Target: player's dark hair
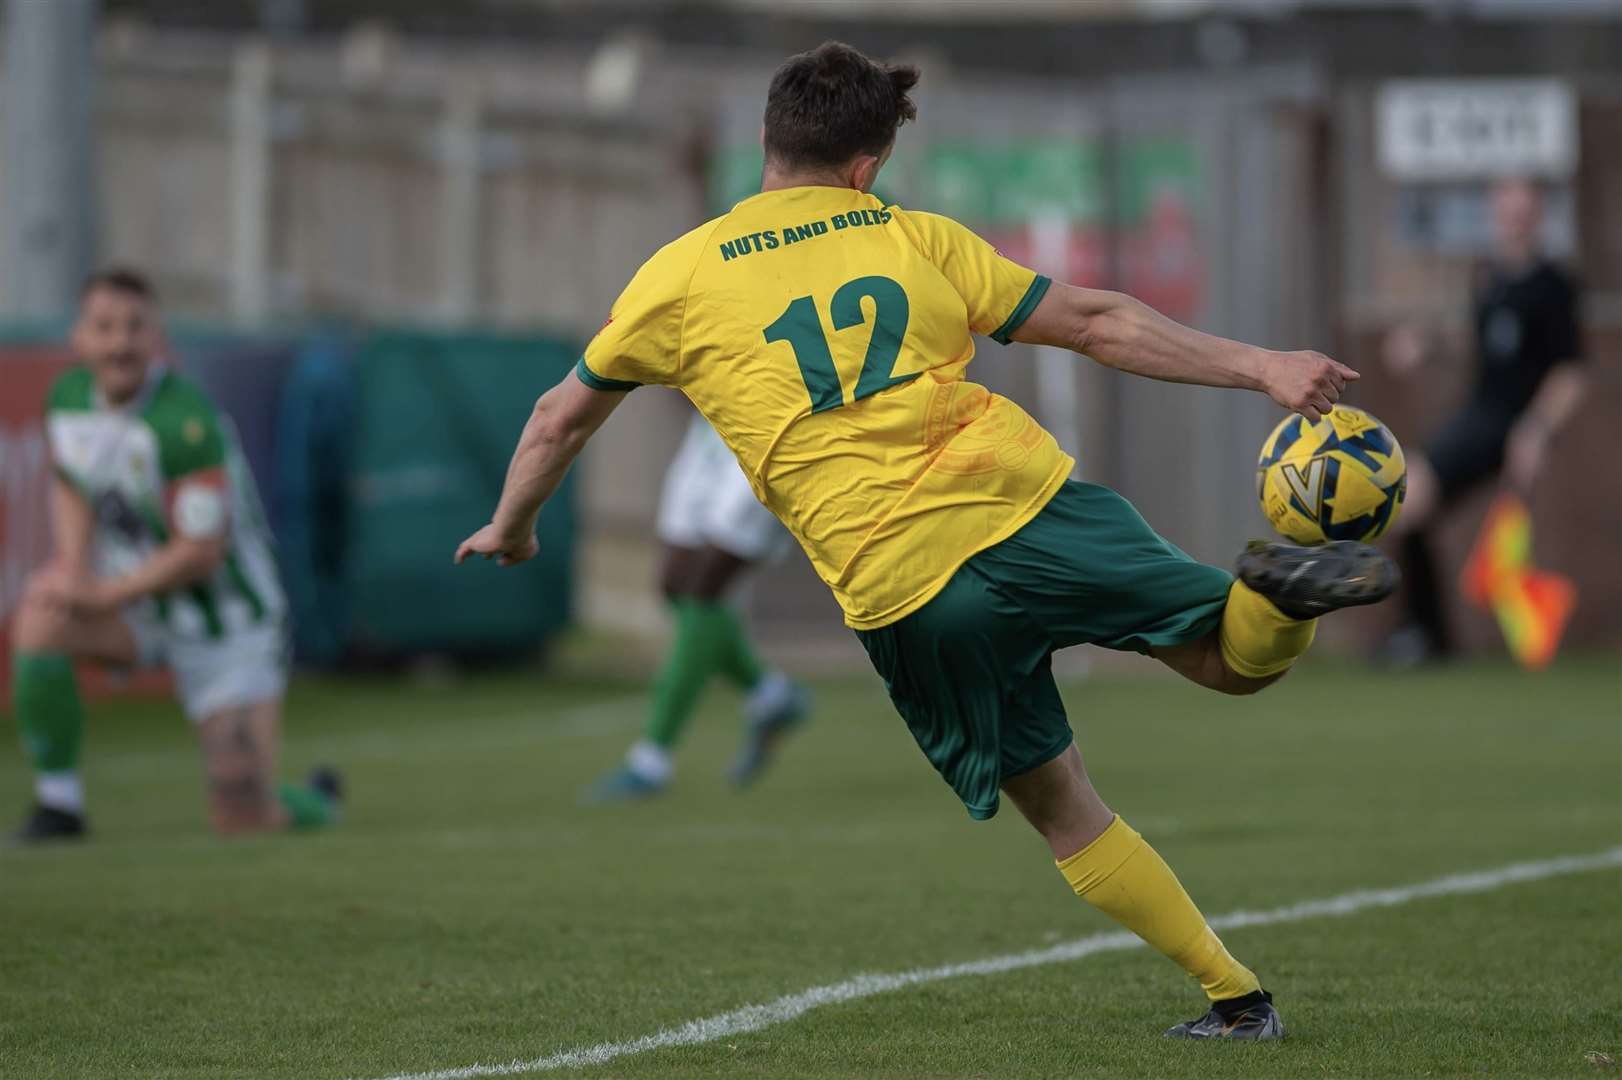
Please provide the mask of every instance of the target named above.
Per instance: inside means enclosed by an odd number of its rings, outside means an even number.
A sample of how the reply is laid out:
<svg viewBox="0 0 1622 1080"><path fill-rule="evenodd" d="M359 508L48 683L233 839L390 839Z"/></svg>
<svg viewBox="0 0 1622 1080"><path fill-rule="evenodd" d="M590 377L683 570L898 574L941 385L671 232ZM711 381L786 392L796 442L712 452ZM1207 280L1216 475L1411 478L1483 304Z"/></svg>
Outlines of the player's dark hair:
<svg viewBox="0 0 1622 1080"><path fill-rule="evenodd" d="M97 270L86 277L81 287L79 295L81 301L97 290L105 289L137 297L150 303L157 303L157 294L149 279L138 271L124 266L113 266Z"/></svg>
<svg viewBox="0 0 1622 1080"><path fill-rule="evenodd" d="M916 66L878 63L849 45L831 40L810 51L791 57L773 74L764 115L764 145L767 157L791 167L811 168L842 165L860 154L880 155L893 141L901 124L916 117L916 107L909 95L921 76Z"/></svg>

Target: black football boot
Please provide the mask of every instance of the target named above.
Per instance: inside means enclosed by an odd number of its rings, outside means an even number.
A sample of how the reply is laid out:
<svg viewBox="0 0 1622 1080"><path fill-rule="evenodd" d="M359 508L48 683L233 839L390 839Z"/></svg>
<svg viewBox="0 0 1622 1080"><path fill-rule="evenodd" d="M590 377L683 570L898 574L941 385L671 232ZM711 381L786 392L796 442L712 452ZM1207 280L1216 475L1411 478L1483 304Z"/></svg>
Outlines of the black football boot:
<svg viewBox="0 0 1622 1080"><path fill-rule="evenodd" d="M1208 1012L1200 1018L1175 1025L1164 1033L1166 1038L1196 1039L1226 1039L1252 1041L1281 1039L1286 1035L1280 1016L1272 1004L1271 995L1263 989L1237 998L1214 1002Z"/></svg>
<svg viewBox="0 0 1622 1080"><path fill-rule="evenodd" d="M36 804L25 821L9 838L12 846L24 846L83 839L88 832L84 815Z"/></svg>
<svg viewBox="0 0 1622 1080"><path fill-rule="evenodd" d="M1237 560L1236 571L1241 581L1268 599L1286 616L1297 619L1315 618L1338 609L1376 603L1388 597L1400 583L1400 573L1394 561L1370 545L1352 541L1338 541L1309 546L1257 540L1250 542Z"/></svg>

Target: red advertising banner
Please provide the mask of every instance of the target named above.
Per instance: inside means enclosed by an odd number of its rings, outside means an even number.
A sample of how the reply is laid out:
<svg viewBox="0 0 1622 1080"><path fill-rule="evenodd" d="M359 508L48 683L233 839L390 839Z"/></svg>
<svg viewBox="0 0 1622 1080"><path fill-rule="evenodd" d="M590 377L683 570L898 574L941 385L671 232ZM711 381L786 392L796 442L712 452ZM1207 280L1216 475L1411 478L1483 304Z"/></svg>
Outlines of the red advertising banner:
<svg viewBox="0 0 1622 1080"><path fill-rule="evenodd" d="M7 626L20 598L29 573L50 555L50 533L46 507L49 476L42 404L51 382L69 360L59 349L35 347L0 348L0 628Z"/></svg>
<svg viewBox="0 0 1622 1080"><path fill-rule="evenodd" d="M44 423L44 399L53 380L71 360L60 348L36 346L0 346L0 690L9 701L10 659L9 626L31 572L50 557L51 541L47 504L50 475ZM131 690L144 694L163 690L167 680L144 677L132 681L87 671L86 691L93 694Z"/></svg>

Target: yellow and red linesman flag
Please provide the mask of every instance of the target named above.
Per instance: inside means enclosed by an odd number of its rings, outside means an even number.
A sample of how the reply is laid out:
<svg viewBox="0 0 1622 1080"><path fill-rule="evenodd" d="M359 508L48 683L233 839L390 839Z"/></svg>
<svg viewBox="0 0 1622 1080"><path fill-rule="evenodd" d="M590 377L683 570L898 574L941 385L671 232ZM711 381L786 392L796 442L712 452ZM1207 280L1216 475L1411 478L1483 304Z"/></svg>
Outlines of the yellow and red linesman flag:
<svg viewBox="0 0 1622 1080"><path fill-rule="evenodd" d="M1524 667L1542 669L1553 659L1575 604L1575 587L1564 575L1538 570L1532 564L1532 520L1524 501L1512 494L1503 494L1493 503L1462 572L1461 587L1465 597L1477 606L1493 612L1512 653Z"/></svg>

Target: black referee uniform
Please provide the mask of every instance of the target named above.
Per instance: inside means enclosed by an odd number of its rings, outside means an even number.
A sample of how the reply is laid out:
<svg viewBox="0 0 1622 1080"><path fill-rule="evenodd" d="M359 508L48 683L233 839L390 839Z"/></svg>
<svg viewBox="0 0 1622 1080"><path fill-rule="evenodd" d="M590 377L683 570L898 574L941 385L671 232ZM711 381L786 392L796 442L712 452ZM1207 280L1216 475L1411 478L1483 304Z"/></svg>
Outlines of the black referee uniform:
<svg viewBox="0 0 1622 1080"><path fill-rule="evenodd" d="M1503 466L1507 441L1513 426L1530 405L1548 372L1561 363L1581 358L1577 284L1566 272L1548 261L1540 261L1516 272L1493 266L1483 272L1474 310L1478 364L1471 400L1451 418L1425 452L1439 483L1439 511L1494 477ZM1435 567L1427 537L1420 531L1408 535L1403 552L1411 623L1426 632L1431 648L1446 653L1451 643Z"/></svg>

